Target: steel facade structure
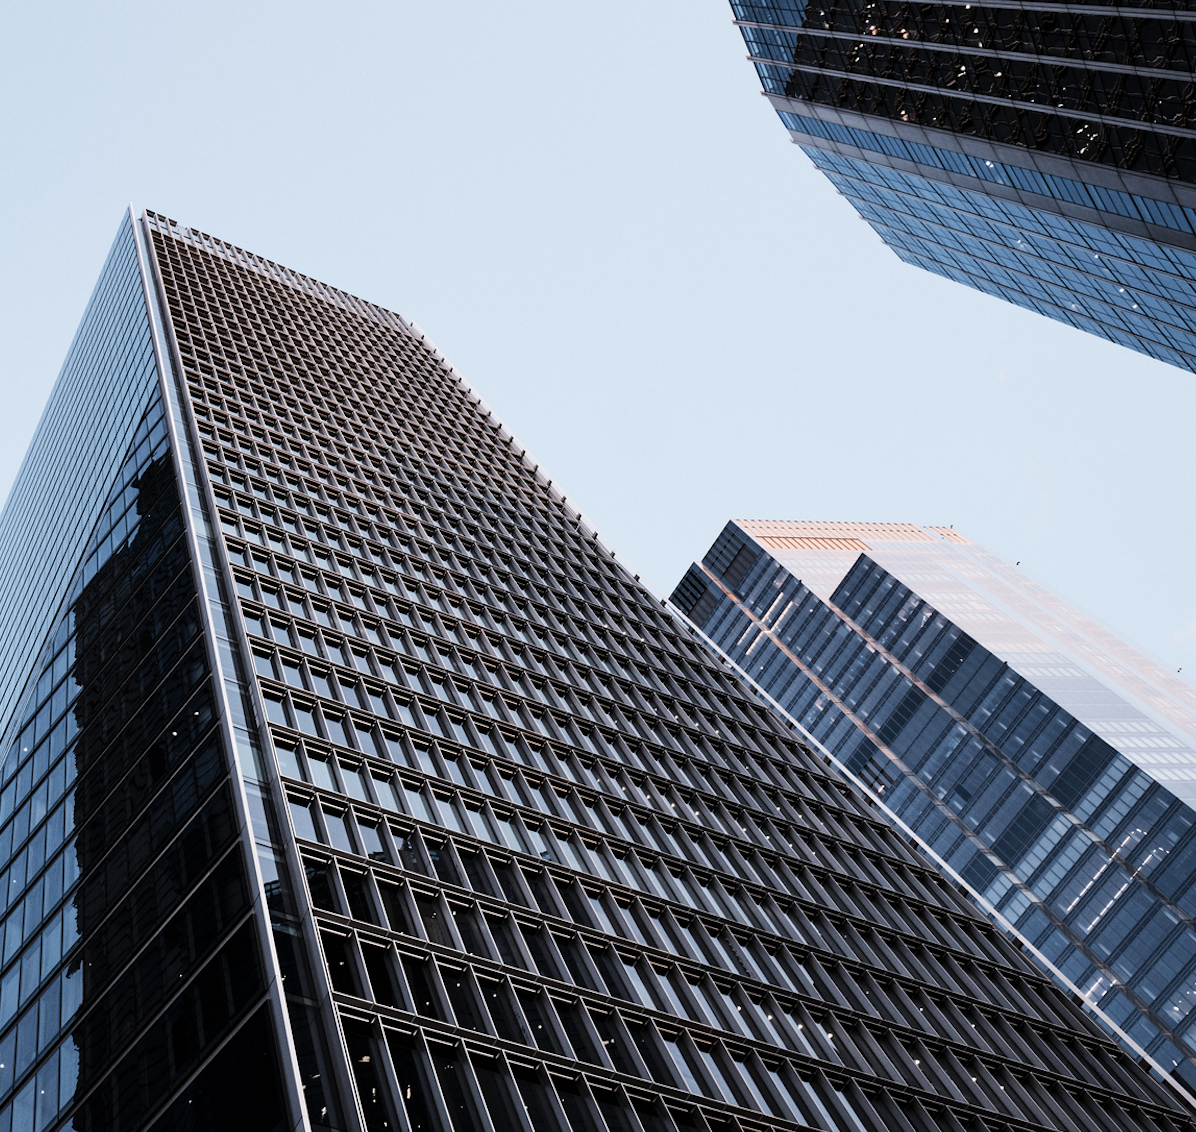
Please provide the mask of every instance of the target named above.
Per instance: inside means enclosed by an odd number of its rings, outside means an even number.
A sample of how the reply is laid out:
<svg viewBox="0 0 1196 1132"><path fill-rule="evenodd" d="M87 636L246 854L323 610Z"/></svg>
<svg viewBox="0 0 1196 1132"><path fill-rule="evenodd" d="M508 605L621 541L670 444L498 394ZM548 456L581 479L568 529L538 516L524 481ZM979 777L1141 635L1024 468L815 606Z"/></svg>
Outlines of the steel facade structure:
<svg viewBox="0 0 1196 1132"><path fill-rule="evenodd" d="M732 7L767 96L794 140L903 260L1189 370L1196 369L1196 14L1187 4L919 3L896 0L732 0Z"/></svg>
<svg viewBox="0 0 1196 1132"><path fill-rule="evenodd" d="M673 600L811 736L858 781L1053 972L1158 1069L1196 1084L1196 1013L1196 692L954 530L897 524L743 521L728 524L701 565L692 566Z"/></svg>
<svg viewBox="0 0 1196 1132"><path fill-rule="evenodd" d="M750 1132L981 1129L1192 1130L1188 1103L1129 1057L772 712L618 562L429 342L402 318L149 212L123 225L110 274L142 292L127 322L102 325L97 340L145 342L153 378L113 425L122 453L97 503L70 478L95 437L35 444L36 485L13 497L26 508L52 508L91 531L75 562L58 555L58 589L0 573L2 602L58 601L49 629L18 668L0 778L0 898L5 902L0 990L0 1132L314 1128L424 1132ZM83 403L111 403L114 387L96 364Z"/></svg>

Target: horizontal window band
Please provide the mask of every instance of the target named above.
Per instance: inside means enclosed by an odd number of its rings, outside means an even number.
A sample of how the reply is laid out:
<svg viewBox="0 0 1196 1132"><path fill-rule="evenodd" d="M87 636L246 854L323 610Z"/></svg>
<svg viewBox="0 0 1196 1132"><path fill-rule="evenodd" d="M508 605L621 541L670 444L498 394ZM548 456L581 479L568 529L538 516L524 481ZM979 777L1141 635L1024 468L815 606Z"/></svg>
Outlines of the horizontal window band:
<svg viewBox="0 0 1196 1132"><path fill-rule="evenodd" d="M402 823L453 841L463 837L478 850L492 845L501 851L524 857L537 869L572 880L581 877L604 887L611 887L629 895L682 912L688 918L710 919L756 937L765 936L774 941L833 957L834 962L852 964L852 958L828 950L824 952L813 943L795 941L790 937L767 929L748 925L739 920L694 908L689 905L590 873L579 872L561 862L553 862L504 846L494 846L493 842L406 814L400 814ZM816 928L818 915L824 915L833 926L839 919L844 924L851 924L865 939L872 930L882 938L905 939L915 954L923 948L933 957L950 955L963 962L974 964L984 971L999 972L1005 978L1013 973L1008 967L975 953L951 948L937 941L932 943L912 931L902 931L887 924L878 924L862 915L831 907L785 892L783 898L799 907ZM732 874L720 874L710 869L702 869L681 858L671 858L602 832L600 839L604 842L613 842L636 854L642 860L647 857L687 870L695 876L721 880L724 875L733 880L735 888L743 888L752 898L777 899L774 891ZM344 807L347 802L379 821L387 820L393 826L389 811L369 803L361 803L305 783L303 796L316 798L323 803L326 798L334 799L334 806ZM1047 976L1034 971L1017 972L1016 976L1055 994L1057 987ZM940 911L937 906L902 896L903 902L923 907L930 911ZM577 832L595 833L590 828L557 821ZM539 812L512 805L521 815L528 812L543 820ZM317 843L324 852L339 852L333 847ZM886 976L900 977L897 973L886 970ZM428 777L427 782L442 781Z"/></svg>
<svg viewBox="0 0 1196 1132"><path fill-rule="evenodd" d="M786 63L752 56L751 62L791 71L888 87L911 92L933 94L960 103L973 103L1013 108L1021 111L1074 122L1094 123L1146 134L1189 139L1196 138L1196 128L1180 127L1069 109L1043 103L1026 102L1017 99L971 92L958 92L945 87L917 83L859 72L847 71L811 64L790 62Z"/></svg>
<svg viewBox="0 0 1196 1132"><path fill-rule="evenodd" d="M559 792L567 793L575 788L584 801L601 799L609 805L612 799L620 810L629 808L639 821L648 816L662 822L667 821L682 829L694 840L694 834L710 836L712 842L721 849L728 843L742 853L741 846L760 856L772 868L778 860L792 862L820 877L838 877L843 875L817 863L793 854L785 854L773 847L766 847L745 839L736 839L719 830L712 833L708 828L672 815L662 815L657 811L638 806L622 798L579 786L571 779L536 769L529 774L525 764L483 752L475 752L474 759L479 755L522 775L532 784L534 778L536 787L547 781ZM315 739L315 750L335 754L340 762L348 761L354 768L361 766L368 767L375 777L388 777L397 771L401 777L421 777L424 782L447 789L460 790L463 796L477 801L491 800L491 796L406 765L397 764L359 751L345 749L322 739ZM886 899L891 895L928 909L941 910L941 906L924 899L853 876L851 881L866 891L884 895ZM820 841L836 845L851 853L860 853L867 857L868 851L855 843L829 833L816 833L810 829L799 831L815 837ZM527 809L543 818L562 821L581 832L605 838L616 836L589 826L578 825L540 811ZM292 730L286 733L289 741L311 743L312 739L304 733ZM928 879L937 886L942 875L925 866L923 871ZM628 842L650 855L663 855L661 850ZM907 864L899 858L881 858L902 866ZM270 724L271 732L281 732L277 725ZM462 752L467 758L472 748L462 748ZM704 867L696 864L699 871Z"/></svg>
<svg viewBox="0 0 1196 1132"><path fill-rule="evenodd" d="M489 977L537 987L560 1001L593 1003L604 1010L615 1010L638 1021L649 1019L668 1030L684 1030L723 1044L728 1049L752 1050L771 1059L784 1058L811 1068L825 1069L890 1087L893 1079L862 1075L858 1069L812 1057L795 1050L708 1025L649 1006L520 968L516 969L484 956L458 951L446 945L369 925L317 909L317 921L349 929L364 941L393 943L401 955L418 961L430 957L455 967L463 964L479 970ZM857 1025L878 1036L891 1035L915 1045L922 1045L937 1056L949 1051L965 1065L974 1058L1018 1074L1026 1070L1025 1062L966 1045L814 996L796 993L739 974L621 939L618 947L660 967L676 967L685 977L706 978L775 1000L780 1007L801 1005L813 1015L831 1014L849 1030ZM482 896L476 903L483 912L489 907L518 916L565 938L578 937L602 950L613 946L610 937L584 927ZM477 1031L339 993L336 1000L359 1009L363 1002L382 1019L399 1016L476 1035ZM915 991L930 992L974 1006L975 1000L906 978L902 981ZM1011 1009L984 1005L983 1011L1003 1016L1012 1027L1025 1022L1025 1016ZM1048 1031L1062 1040L1075 1040L1075 1031L1035 1020L1034 1027ZM1117 1104L1139 1103L1117 1092L1092 1087L1092 1093ZM1035 1067L1033 1072L1062 1087L1075 1079ZM1091 1037L1111 1052L1120 1050L1110 1039ZM914 1090L921 1097L947 1098Z"/></svg>

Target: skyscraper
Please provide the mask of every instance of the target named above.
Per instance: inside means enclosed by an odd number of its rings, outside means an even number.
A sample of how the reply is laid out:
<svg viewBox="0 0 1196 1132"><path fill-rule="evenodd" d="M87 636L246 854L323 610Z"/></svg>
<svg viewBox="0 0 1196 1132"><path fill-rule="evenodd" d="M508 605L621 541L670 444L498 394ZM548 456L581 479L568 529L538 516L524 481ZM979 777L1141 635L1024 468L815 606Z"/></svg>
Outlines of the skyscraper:
<svg viewBox="0 0 1196 1132"><path fill-rule="evenodd" d="M898 523L741 521L728 524L701 564L692 567L672 598L840 766L911 834L1050 970L1158 1068L1196 1085L1196 813L1196 691L953 529Z"/></svg>
<svg viewBox="0 0 1196 1132"><path fill-rule="evenodd" d="M892 0L731 0L734 12L769 101L796 142L903 260L1183 368L1196 369L1196 86L1196 14L1183 4L1134 6L915 4Z"/></svg>
<svg viewBox="0 0 1196 1132"><path fill-rule="evenodd" d="M0 1130L397 1129L413 1132L664 1132L1001 1128L1191 1130L1187 1100L1143 1070L922 858L622 566L424 336L398 316L152 213L127 218L0 522L6 756L0 772L0 888L5 904L0 992Z"/></svg>

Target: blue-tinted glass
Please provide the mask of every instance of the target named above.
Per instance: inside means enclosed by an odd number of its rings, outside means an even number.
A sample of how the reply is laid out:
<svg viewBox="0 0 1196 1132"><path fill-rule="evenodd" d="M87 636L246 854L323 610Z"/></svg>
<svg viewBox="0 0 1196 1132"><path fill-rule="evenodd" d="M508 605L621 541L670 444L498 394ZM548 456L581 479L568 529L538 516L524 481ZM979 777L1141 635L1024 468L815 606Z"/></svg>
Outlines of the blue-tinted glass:
<svg viewBox="0 0 1196 1132"><path fill-rule="evenodd" d="M61 564L77 562L130 441L156 377L131 219L124 220L0 517L0 615L0 720L6 720L71 579Z"/></svg>
<svg viewBox="0 0 1196 1132"><path fill-rule="evenodd" d="M1099 1008L1116 983L1128 983L1148 1009L1132 1019L1105 1017L1126 1032L1133 1024L1148 1050L1181 1050L1181 1072L1196 1055L1181 1036L1195 1003L1196 938L1185 896L1196 878L1196 813L864 553L824 601L731 524L704 561L734 596L713 588L696 565L674 595L723 649L973 891L979 901L1014 926L1040 957ZM1154 746L1181 746L1161 732ZM1156 775L1168 774L1164 755Z"/></svg>

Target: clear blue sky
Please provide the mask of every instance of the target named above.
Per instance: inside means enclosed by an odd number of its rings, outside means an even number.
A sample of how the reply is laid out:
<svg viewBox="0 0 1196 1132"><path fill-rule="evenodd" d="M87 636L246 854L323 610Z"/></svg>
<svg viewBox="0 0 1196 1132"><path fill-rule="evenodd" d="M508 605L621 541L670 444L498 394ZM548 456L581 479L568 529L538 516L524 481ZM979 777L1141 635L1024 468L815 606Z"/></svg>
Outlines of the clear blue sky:
<svg viewBox="0 0 1196 1132"><path fill-rule="evenodd" d="M126 203L147 206L391 308L418 322L632 567L666 594L729 517L895 520L954 525L1186 676L1196 674L1195 532L1190 520L1196 378L901 264L790 142L763 99L724 0L603 3L229 3L6 4L0 14L0 186L0 494L6 494Z"/></svg>

